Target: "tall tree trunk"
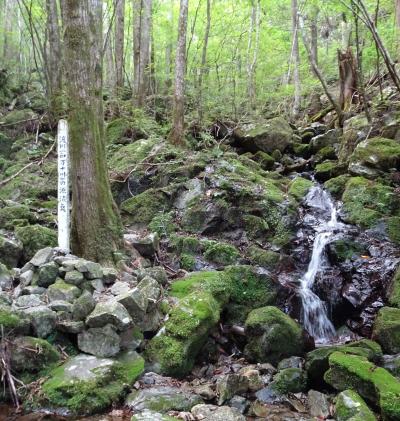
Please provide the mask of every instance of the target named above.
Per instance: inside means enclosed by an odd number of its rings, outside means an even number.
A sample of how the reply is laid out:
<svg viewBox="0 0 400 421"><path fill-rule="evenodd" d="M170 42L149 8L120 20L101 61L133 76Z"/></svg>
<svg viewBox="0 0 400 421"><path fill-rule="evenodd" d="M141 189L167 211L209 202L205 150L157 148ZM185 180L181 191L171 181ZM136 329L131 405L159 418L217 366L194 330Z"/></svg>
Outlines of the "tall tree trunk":
<svg viewBox="0 0 400 421"><path fill-rule="evenodd" d="M116 91L121 90L124 86L124 44L125 22L125 0L115 0L116 15L115 26L115 70L116 76L115 85Z"/></svg>
<svg viewBox="0 0 400 421"><path fill-rule="evenodd" d="M178 39L175 66L175 80L173 106L173 122L172 129L169 135L169 139L171 143L178 145L184 144L184 105L185 83L186 57L186 40L187 32L188 10L188 0L180 0L180 11L178 29Z"/></svg>
<svg viewBox="0 0 400 421"><path fill-rule="evenodd" d="M52 0L46 0L47 22L48 40L49 50L47 68L48 66L49 82L49 89L48 96L51 116L55 122L60 114L62 106L61 94L62 88L62 57L59 22L59 17L57 5L57 2Z"/></svg>
<svg viewBox="0 0 400 421"><path fill-rule="evenodd" d="M13 3L14 0L4 0L4 20L3 37L4 35L3 42L3 62L9 65L13 55L12 42L11 43L12 27L13 22L11 18Z"/></svg>
<svg viewBox="0 0 400 421"><path fill-rule="evenodd" d="M165 89L166 93L168 93L172 84L172 76L171 78L172 70L172 57L173 41L171 35L173 32L173 0L171 2L168 13L168 26L169 32L167 36L168 37L165 52L165 64L166 68L165 85Z"/></svg>
<svg viewBox="0 0 400 421"><path fill-rule="evenodd" d="M203 78L206 72L207 52L209 37L211 22L211 0L207 0L207 21L204 36L202 53L200 70L198 84L198 107L199 121L202 123L204 110L203 105Z"/></svg>
<svg viewBox="0 0 400 421"><path fill-rule="evenodd" d="M65 32L64 33L66 80L66 87L69 104L70 148L72 184L72 215L71 240L73 253L88 259L104 263L112 263L113 253L119 247L121 240L121 226L119 216L111 194L105 157L102 92L102 0L62 0Z"/></svg>
<svg viewBox="0 0 400 421"><path fill-rule="evenodd" d="M152 0L134 0L135 13L134 26L134 102L137 107L141 107L144 105L146 97L149 91L150 76L151 44L151 33L152 11Z"/></svg>
<svg viewBox="0 0 400 421"><path fill-rule="evenodd" d="M300 76L299 72L300 62L299 48L298 37L298 13L297 0L292 0L292 25L293 47L293 59L294 63L293 76L295 88L293 105L292 114L296 118L299 114L300 109L301 93Z"/></svg>
<svg viewBox="0 0 400 421"><path fill-rule="evenodd" d="M255 45L253 49L253 56L250 61L248 69L248 91L249 101L251 108L255 109L256 95L256 69L258 57L259 43L260 36L261 14L261 7L260 0L258 0L256 5L253 0L252 23L252 27L255 28ZM249 35L252 37L252 34Z"/></svg>
<svg viewBox="0 0 400 421"><path fill-rule="evenodd" d="M315 7L312 14L310 18L310 24L311 46L311 52L313 59L313 60L318 66L318 22L319 8Z"/></svg>

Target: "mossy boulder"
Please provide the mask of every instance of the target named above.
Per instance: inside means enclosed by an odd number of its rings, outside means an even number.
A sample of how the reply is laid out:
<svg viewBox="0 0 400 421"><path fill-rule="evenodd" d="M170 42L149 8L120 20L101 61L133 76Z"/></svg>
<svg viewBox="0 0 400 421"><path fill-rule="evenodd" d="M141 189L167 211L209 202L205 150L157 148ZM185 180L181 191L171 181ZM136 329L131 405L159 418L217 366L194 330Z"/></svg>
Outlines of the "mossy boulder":
<svg viewBox="0 0 400 421"><path fill-rule="evenodd" d="M372 338L378 342L386 353L393 354L400 353L400 308L384 307L379 311L373 326Z"/></svg>
<svg viewBox="0 0 400 421"><path fill-rule="evenodd" d="M192 369L197 355L206 341L210 331L218 321L220 317L221 306L218 302L209 292L203 291L198 291L188 295L180 300L178 304L170 311L169 318L164 327L165 331L161 334L154 337L150 342L147 350L147 354L151 361L157 364L161 372L165 374L180 377L184 376Z"/></svg>
<svg viewBox="0 0 400 421"><path fill-rule="evenodd" d="M400 419L400 382L387 371L384 369L376 366L365 358L357 356L345 354L340 352L335 352L329 358L329 363L330 369L325 373L324 377L325 381L339 391L343 391L349 389L355 390L364 398L380 407L383 420L388 421L395 421Z"/></svg>
<svg viewBox="0 0 400 421"><path fill-rule="evenodd" d="M370 167L377 170L387 171L392 168L397 168L400 164L400 142L395 140L376 137L377 138L366 139L358 144L350 158L349 171L356 175L368 176L370 173L373 177L377 174L373 171L370 171Z"/></svg>
<svg viewBox="0 0 400 421"><path fill-rule="evenodd" d="M314 158L316 162L322 162L326 160L336 160L337 158L336 152L334 147L330 145L323 148L316 153Z"/></svg>
<svg viewBox="0 0 400 421"><path fill-rule="evenodd" d="M352 390L349 389L342 392L336 397L335 411L336 421L376 421L376 418L373 412L369 409L367 405L360 395Z"/></svg>
<svg viewBox="0 0 400 421"><path fill-rule="evenodd" d="M13 141L14 140L2 133L0 133L0 158L7 159L11 158L10 157Z"/></svg>
<svg viewBox="0 0 400 421"><path fill-rule="evenodd" d="M252 263L270 269L275 269L280 260L280 254L271 250L265 250L253 244L247 251L248 256Z"/></svg>
<svg viewBox="0 0 400 421"><path fill-rule="evenodd" d="M315 178L319 181L324 182L332 178L342 175L346 172L346 167L342 164L338 163L338 161L331 161L327 160L315 166Z"/></svg>
<svg viewBox="0 0 400 421"><path fill-rule="evenodd" d="M35 118L35 113L30 109L16 109L5 115L6 116L1 117L1 122L7 125L11 125L14 124Z"/></svg>
<svg viewBox="0 0 400 421"><path fill-rule="evenodd" d="M314 386L319 386L323 381L323 375L329 368L329 357L335 352L342 352L340 353L355 355L367 358L368 360L376 363L380 362L383 355L382 350L379 344L373 341L367 339L363 339L346 345L328 346L319 348L307 353L306 360L306 365L305 365L310 383Z"/></svg>
<svg viewBox="0 0 400 421"><path fill-rule="evenodd" d="M389 217L385 219L386 229L386 231L388 235L390 240L397 244L400 244L400 217L398 216L392 216L394 217Z"/></svg>
<svg viewBox="0 0 400 421"><path fill-rule="evenodd" d="M286 120L281 117L277 117L266 121L254 124L244 126L235 130L234 135L237 143L244 149L253 152L262 151L267 153L271 153L276 150L283 152L287 147L293 143L293 129Z"/></svg>
<svg viewBox="0 0 400 421"><path fill-rule="evenodd" d="M170 207L170 198L164 191L157 189L149 189L124 201L121 205L121 210L127 222L134 224L149 224L158 213L168 211Z"/></svg>
<svg viewBox="0 0 400 421"><path fill-rule="evenodd" d="M364 229L374 226L382 217L390 215L398 211L400 203L392 188L376 181L368 180L362 177L353 177L348 180L342 197L344 210L346 213L346 218L348 222L361 225Z"/></svg>
<svg viewBox="0 0 400 421"><path fill-rule="evenodd" d="M9 307L4 305L0 305L0 326L2 326L4 330L5 335L13 334L11 335L21 334L25 334L29 332L29 327L30 323L28 319L24 315L13 310Z"/></svg>
<svg viewBox="0 0 400 421"><path fill-rule="evenodd" d="M204 258L209 261L222 265L226 266L235 263L240 256L240 254L236 247L227 243L217 242L213 242L205 249Z"/></svg>
<svg viewBox="0 0 400 421"><path fill-rule="evenodd" d="M309 180L302 177L297 177L290 183L288 193L292 196L297 200L299 201L303 199L307 194L310 189L313 185L312 181Z"/></svg>
<svg viewBox="0 0 400 421"><path fill-rule="evenodd" d="M350 259L354 256L359 256L364 253L367 253L366 246L360 243L350 239L339 239L334 241L328 245L328 253L330 260L336 263L342 263L349 259Z"/></svg>
<svg viewBox="0 0 400 421"><path fill-rule="evenodd" d="M21 260L23 249L22 243L20 241L12 239L5 237L0 234L0 261L10 268L17 267L20 260Z"/></svg>
<svg viewBox="0 0 400 421"><path fill-rule="evenodd" d="M50 372L49 379L43 383L39 399L41 404L47 407L56 408L57 410L64 409L75 415L87 415L97 413L105 410L113 404L120 401L144 369L144 360L136 352L131 351L121 355L118 359L98 358L82 354L72 358L64 364Z"/></svg>
<svg viewBox="0 0 400 421"><path fill-rule="evenodd" d="M282 359L295 355L302 355L304 351L304 344L303 331L299 324L292 319L276 307L268 306L252 310L248 316L245 325L245 330L248 341L244 351L245 355L250 361L263 362L269 362L276 365Z"/></svg>
<svg viewBox="0 0 400 421"><path fill-rule="evenodd" d="M11 271L8 270L7 266L0 262L0 287L2 290L11 289L13 285L13 279ZM0 250L1 252L1 247Z"/></svg>
<svg viewBox="0 0 400 421"><path fill-rule="evenodd" d="M10 361L12 368L18 372L31 372L35 373L50 367L52 365L60 360L61 356L57 349L46 340L38 338L23 336L25 337L18 337L10 342Z"/></svg>
<svg viewBox="0 0 400 421"><path fill-rule="evenodd" d="M254 158L260 165L262 169L267 170L272 170L274 167L275 159L265 152L261 151L258 151L254 156Z"/></svg>
<svg viewBox="0 0 400 421"><path fill-rule="evenodd" d="M278 372L278 374L274 377L273 381L270 385L272 389L282 394L292 393L305 392L307 388L307 373L303 370L299 368L287 368Z"/></svg>
<svg viewBox="0 0 400 421"><path fill-rule="evenodd" d="M24 257L27 260L31 259L37 251L46 247L57 247L57 235L55 231L46 227L39 225L27 225L29 226L18 227L15 229L15 233L18 240L20 240L24 247L23 251Z"/></svg>
<svg viewBox="0 0 400 421"><path fill-rule="evenodd" d="M252 215L245 215L243 218L244 227L248 236L252 239L256 239L261 237L265 237L270 229L268 224L266 220L260 217Z"/></svg>
<svg viewBox="0 0 400 421"><path fill-rule="evenodd" d="M345 190L346 184L351 177L351 176L347 174L343 174L328 180L324 183L325 188L328 190L330 194L336 198L341 198L343 193Z"/></svg>
<svg viewBox="0 0 400 421"><path fill-rule="evenodd" d="M391 307L395 307L400 309L400 266L395 273L391 282L388 292L388 302Z"/></svg>

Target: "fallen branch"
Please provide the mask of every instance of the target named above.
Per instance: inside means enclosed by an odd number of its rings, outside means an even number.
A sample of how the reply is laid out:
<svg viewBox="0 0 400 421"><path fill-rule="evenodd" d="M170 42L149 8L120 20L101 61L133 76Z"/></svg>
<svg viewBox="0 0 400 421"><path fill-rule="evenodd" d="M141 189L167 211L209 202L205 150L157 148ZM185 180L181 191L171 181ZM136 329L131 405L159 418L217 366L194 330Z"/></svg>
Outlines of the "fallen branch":
<svg viewBox="0 0 400 421"><path fill-rule="evenodd" d="M41 117L37 117L33 118L10 123L4 123L0 122L0 127L4 127L13 126L22 123L30 122L31 121L35 121L41 119Z"/></svg>

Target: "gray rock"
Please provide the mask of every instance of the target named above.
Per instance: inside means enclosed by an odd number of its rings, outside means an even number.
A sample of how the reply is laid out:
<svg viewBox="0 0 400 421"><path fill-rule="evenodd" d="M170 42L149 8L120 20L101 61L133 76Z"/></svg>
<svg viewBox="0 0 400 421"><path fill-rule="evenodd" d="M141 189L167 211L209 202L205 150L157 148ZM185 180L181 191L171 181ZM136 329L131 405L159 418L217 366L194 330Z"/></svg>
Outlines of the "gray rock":
<svg viewBox="0 0 400 421"><path fill-rule="evenodd" d="M152 233L144 237L141 237L136 234L128 234L124 235L124 240L133 246L142 256L147 257L153 257L158 250L159 246L159 237L157 233Z"/></svg>
<svg viewBox="0 0 400 421"><path fill-rule="evenodd" d="M143 294L142 290L136 288L126 293L118 296L117 295L116 300L124 306L127 310L133 321L136 322L142 321L146 312L148 305L148 301L147 296Z"/></svg>
<svg viewBox="0 0 400 421"><path fill-rule="evenodd" d="M37 285L43 287L47 288L49 286L54 283L58 275L58 269L59 269L58 265L53 262L50 262L43 265L39 268L38 275Z"/></svg>
<svg viewBox="0 0 400 421"><path fill-rule="evenodd" d="M92 295L89 291L84 291L79 298L74 301L72 308L72 313L74 321L81 321L85 320L88 315L92 312L96 304L94 299Z"/></svg>
<svg viewBox="0 0 400 421"><path fill-rule="evenodd" d="M66 301L62 301L60 300L58 301L52 301L49 305L48 307L54 311L62 311L70 313L72 312L72 304Z"/></svg>
<svg viewBox="0 0 400 421"><path fill-rule="evenodd" d="M136 350L142 344L143 340L143 335L139 330L137 327L132 327L120 333L120 345L122 350Z"/></svg>
<svg viewBox="0 0 400 421"><path fill-rule="evenodd" d="M170 421L171 417L161 414L161 413L149 410L145 410L132 416L131 421Z"/></svg>
<svg viewBox="0 0 400 421"><path fill-rule="evenodd" d="M107 285L113 284L117 279L118 275L118 271L116 269L112 268L103 268L103 282Z"/></svg>
<svg viewBox="0 0 400 421"><path fill-rule="evenodd" d="M66 283L78 286L82 283L84 279L84 275L80 272L76 270L72 270L65 273L65 277L64 278Z"/></svg>
<svg viewBox="0 0 400 421"><path fill-rule="evenodd" d="M21 308L29 308L33 307L42 306L45 304L41 298L37 295L22 295L16 299L14 303L15 306Z"/></svg>
<svg viewBox="0 0 400 421"><path fill-rule="evenodd" d="M177 209L184 210L187 206L190 201L202 195L204 191L204 184L199 178L195 178L190 180L185 183L185 190L180 193L179 192L174 204Z"/></svg>
<svg viewBox="0 0 400 421"><path fill-rule="evenodd" d="M313 153L317 152L323 148L328 146L332 146L340 142L341 130L337 129L332 129L325 133L314 137L311 139L310 143Z"/></svg>
<svg viewBox="0 0 400 421"><path fill-rule="evenodd" d="M216 397L216 393L210 384L204 384L199 386L198 386L194 389L196 394L200 395L202 398L208 401L212 400Z"/></svg>
<svg viewBox="0 0 400 421"><path fill-rule="evenodd" d="M216 389L218 397L218 405L222 405L226 401L232 398L234 395L247 392L249 385L249 379L244 376L236 374L228 374L219 378L217 381Z"/></svg>
<svg viewBox="0 0 400 421"><path fill-rule="evenodd" d="M108 324L102 327L88 329L88 330L78 334L78 347L81 351L100 357L109 357L114 356L120 352L120 339L113 326Z"/></svg>
<svg viewBox="0 0 400 421"><path fill-rule="evenodd" d="M86 264L86 271L84 271L85 277L90 280L97 279L101 279L103 276L103 270L100 264L93 262L87 261Z"/></svg>
<svg viewBox="0 0 400 421"><path fill-rule="evenodd" d="M120 276L120 281L132 285L136 284L137 278L133 274L126 272L122 272Z"/></svg>
<svg viewBox="0 0 400 421"><path fill-rule="evenodd" d="M195 405L203 403L203 401L201 397L193 393L177 387L153 385L152 388L136 390L129 394L125 402L132 410L140 412L146 409L163 412L167 412L171 410L182 411L189 411Z"/></svg>
<svg viewBox="0 0 400 421"><path fill-rule="evenodd" d="M158 330L161 325L162 322L164 317L163 315L158 308L153 308L145 314L142 320L138 321L136 321L137 326L143 331L146 332L154 332Z"/></svg>
<svg viewBox="0 0 400 421"><path fill-rule="evenodd" d="M55 329L57 316L56 313L45 306L38 306L22 310L25 315L29 318L31 325L36 336L40 338L44 338L50 335Z"/></svg>
<svg viewBox="0 0 400 421"><path fill-rule="evenodd" d="M117 329L122 330L129 328L132 324L132 319L127 311L123 305L118 302L114 300L110 300L103 303L98 303L92 313L86 318L86 322L87 326L92 327L102 327L108 324L114 325Z"/></svg>
<svg viewBox="0 0 400 421"><path fill-rule="evenodd" d="M203 421L246 421L246 417L241 414L239 410L235 408L231 408L227 406L220 406L220 407L213 405L199 404L192 408L191 412L194 416Z"/></svg>
<svg viewBox="0 0 400 421"><path fill-rule="evenodd" d="M100 292L100 293L105 291L105 288L102 279L92 279L94 280L90 280L90 284L93 289L98 292Z"/></svg>
<svg viewBox="0 0 400 421"><path fill-rule="evenodd" d="M161 296L162 292L162 288L155 279L145 276L140 282L137 287L148 300L148 308L150 309L155 308L157 303Z"/></svg>
<svg viewBox="0 0 400 421"><path fill-rule="evenodd" d="M110 288L110 292L114 295L116 296L127 293L131 290L131 286L129 283L120 281L118 281Z"/></svg>
<svg viewBox="0 0 400 421"><path fill-rule="evenodd" d="M27 287L23 287L21 291L21 295L41 295L45 293L46 292L46 288L41 287L37 286L25 286Z"/></svg>
<svg viewBox="0 0 400 421"><path fill-rule="evenodd" d="M138 281L140 281L147 276L156 280L159 284L163 285L167 285L168 279L167 274L164 268L160 266L154 266L156 267L152 267L144 269L139 269L137 272Z"/></svg>
<svg viewBox="0 0 400 421"><path fill-rule="evenodd" d="M279 362L278 366L278 370L282 370L288 368L303 368L305 362L303 358L295 356L287 358Z"/></svg>
<svg viewBox="0 0 400 421"><path fill-rule="evenodd" d="M30 285L34 276L34 274L33 270L30 269L24 272L21 272L19 277L20 281L20 285L25 286L26 286Z"/></svg>
<svg viewBox="0 0 400 421"><path fill-rule="evenodd" d="M245 398L241 396L234 396L229 402L229 406L235 408L242 414L243 414L246 412L250 405L248 400Z"/></svg>
<svg viewBox="0 0 400 421"><path fill-rule="evenodd" d="M383 358L383 367L397 377L400 378L400 354L395 354L397 355L384 355Z"/></svg>
<svg viewBox="0 0 400 421"><path fill-rule="evenodd" d="M22 256L23 246L21 242L17 240L10 239L4 236L0 235L0 262L4 263L8 267L12 268L17 266Z"/></svg>
<svg viewBox="0 0 400 421"><path fill-rule="evenodd" d="M67 333L76 334L83 332L85 330L85 326L83 321L62 320L57 323L57 330Z"/></svg>
<svg viewBox="0 0 400 421"><path fill-rule="evenodd" d="M13 279L12 278L11 273L7 268L6 266L1 263L0 264L0 289L8 289L12 288Z"/></svg>
<svg viewBox="0 0 400 421"><path fill-rule="evenodd" d="M329 417L330 413L330 406L329 401L327 395L315 390L310 390L308 393L308 401L310 414L314 417L321 419L325 419Z"/></svg>
<svg viewBox="0 0 400 421"><path fill-rule="evenodd" d="M79 297L81 293L80 289L73 285L65 283L63 280L59 279L47 289L47 294L49 301L60 301L58 300L72 302Z"/></svg>
<svg viewBox="0 0 400 421"><path fill-rule="evenodd" d="M54 250L50 246L45 248L37 251L33 258L30 261L31 264L37 267L39 267L45 264L46 263L50 262L54 254Z"/></svg>

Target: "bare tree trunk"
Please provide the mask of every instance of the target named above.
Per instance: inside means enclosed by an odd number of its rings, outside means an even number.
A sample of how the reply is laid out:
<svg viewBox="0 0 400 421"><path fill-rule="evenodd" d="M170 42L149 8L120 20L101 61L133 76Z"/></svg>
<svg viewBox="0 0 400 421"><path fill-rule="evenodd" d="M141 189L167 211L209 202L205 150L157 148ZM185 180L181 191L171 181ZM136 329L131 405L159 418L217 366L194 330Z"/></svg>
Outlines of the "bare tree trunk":
<svg viewBox="0 0 400 421"><path fill-rule="evenodd" d="M119 216L111 194L105 157L102 92L102 0L61 0L63 5L66 87L69 103L70 147L72 183L72 219L71 236L73 253L88 259L104 263L113 263L113 254L121 244L121 226Z"/></svg>
<svg viewBox="0 0 400 421"><path fill-rule="evenodd" d="M295 88L293 108L292 109L292 113L293 117L298 117L300 109L301 93L300 76L299 72L300 62L299 48L298 37L298 13L297 0L292 0L292 19L293 53L294 67L293 76Z"/></svg>
<svg viewBox="0 0 400 421"><path fill-rule="evenodd" d="M339 80L340 78L340 95L339 104L342 110L346 112L350 109L352 103L355 103L358 99L357 69L357 64L352 50L349 46L346 51L342 51L338 50Z"/></svg>
<svg viewBox="0 0 400 421"><path fill-rule="evenodd" d="M12 9L14 0L4 0L4 25L3 34L4 38L3 39L3 62L9 64L13 54L11 41L12 23L13 23L11 17Z"/></svg>
<svg viewBox="0 0 400 421"><path fill-rule="evenodd" d="M175 66L175 82L174 89L173 112L173 123L171 131L169 135L169 141L173 144L180 145L184 145L184 105L185 83L186 59L186 40L187 32L188 10L188 0L180 0L180 11L178 29L178 39Z"/></svg>
<svg viewBox="0 0 400 421"><path fill-rule="evenodd" d="M313 60L317 65L318 67L318 20L319 10L316 6L313 11L312 15L310 18L310 24L311 46L311 53Z"/></svg>
<svg viewBox="0 0 400 421"><path fill-rule="evenodd" d="M115 26L115 72L116 74L115 87L117 91L121 90L124 86L124 45L125 23L125 0L115 0L116 15Z"/></svg>
<svg viewBox="0 0 400 421"><path fill-rule="evenodd" d="M49 89L48 96L51 116L52 115L54 122L58 117L62 107L61 95L62 87L62 58L58 10L56 1L50 0L46 0L47 20L48 41L49 45L48 63L47 63L49 78Z"/></svg>
<svg viewBox="0 0 400 421"><path fill-rule="evenodd" d="M400 59L400 0L394 0L395 2L395 10L396 30L396 36L398 56Z"/></svg>
<svg viewBox="0 0 400 421"><path fill-rule="evenodd" d="M256 32L255 39L255 46L253 50L253 56L249 66L248 85L248 92L250 103L251 108L255 109L256 103L256 69L258 57L259 43L260 36L261 16L261 7L260 0L257 0L257 4L255 6L253 2L254 18L254 23Z"/></svg>
<svg viewBox="0 0 400 421"><path fill-rule="evenodd" d="M199 121L202 122L203 118L204 110L203 105L203 78L206 72L207 54L208 43L211 23L211 0L207 0L207 18L206 16L207 21L204 36L203 46L202 53L200 70L198 84L198 107Z"/></svg>
<svg viewBox="0 0 400 421"><path fill-rule="evenodd" d="M168 27L169 31L165 54L166 77L165 78L165 90L167 94L172 84L172 76L171 78L172 70L172 55L173 43L171 35L173 32L173 0L171 0L170 8L168 12Z"/></svg>
<svg viewBox="0 0 400 421"><path fill-rule="evenodd" d="M134 102L136 98L139 86L140 72L140 51L141 29L142 1L142 0L133 0L133 12L134 16L133 23L133 57L134 69L133 88L133 92Z"/></svg>

